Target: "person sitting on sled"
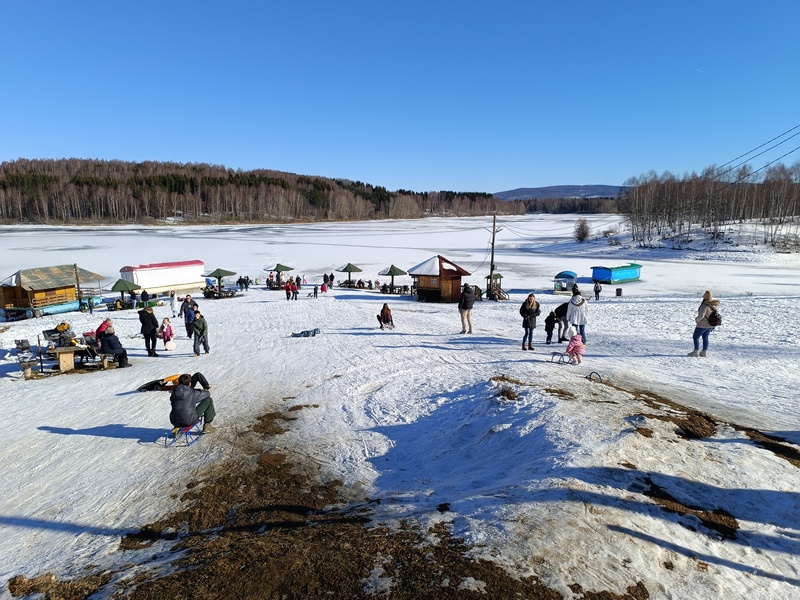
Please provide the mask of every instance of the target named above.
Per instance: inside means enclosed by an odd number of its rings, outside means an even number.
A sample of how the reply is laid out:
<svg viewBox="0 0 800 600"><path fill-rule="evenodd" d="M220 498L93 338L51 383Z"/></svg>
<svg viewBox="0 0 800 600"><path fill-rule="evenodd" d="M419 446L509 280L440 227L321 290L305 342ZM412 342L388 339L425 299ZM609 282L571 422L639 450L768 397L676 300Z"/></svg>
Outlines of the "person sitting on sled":
<svg viewBox="0 0 800 600"><path fill-rule="evenodd" d="M389 329L394 329L394 325L393 320L391 309L389 308L387 303L384 303L381 312L376 316L380 324L380 329L388 328Z"/></svg>
<svg viewBox="0 0 800 600"><path fill-rule="evenodd" d="M178 380L178 384L172 391L170 395L171 409L169 417L174 428L172 432L175 436L180 428L191 426L202 418L203 422L203 433L212 433L215 429L211 424L216 415L214 405L210 393L207 389L199 390L193 388L192 376L183 373Z"/></svg>

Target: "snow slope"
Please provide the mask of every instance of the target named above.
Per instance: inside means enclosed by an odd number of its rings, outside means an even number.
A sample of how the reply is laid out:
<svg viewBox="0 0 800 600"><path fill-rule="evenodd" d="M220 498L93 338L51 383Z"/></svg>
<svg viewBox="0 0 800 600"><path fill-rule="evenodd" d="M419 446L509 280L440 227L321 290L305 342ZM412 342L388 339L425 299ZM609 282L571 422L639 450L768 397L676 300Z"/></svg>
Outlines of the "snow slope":
<svg viewBox="0 0 800 600"><path fill-rule="evenodd" d="M751 427L781 438L797 451L800 441L798 313L800 258L742 244L725 251L642 250L597 239L581 245L570 239L576 216L528 216L501 219L494 261L512 300L476 303L474 335L461 335L456 305L420 304L408 298L338 288L314 301L304 287L297 302L257 285L239 299L199 302L210 326L211 355L194 358L190 340L179 336L177 351L146 357L135 311L111 313L134 368L23 381L13 340L31 339L66 318L77 332L95 328L105 311L8 323L0 336L0 404L5 432L0 457L5 476L0 486L0 578L51 571L62 577L79 576L87 566L135 563L136 554L117 551L119 538L169 510L169 493L233 450L237 435L260 413L303 405L291 430L275 440L282 449L319 465L320 478L344 480L355 502L378 498L376 521L416 518L422 524L444 521L474 546L475 554L496 561L520 576L535 574L570 598L569 584L619 592L641 579L653 598L790 598L800 588L800 475L790 462L754 444L740 428ZM474 274L466 280L483 286L488 270L491 219L472 219L229 227L92 228L0 227L0 278L21 268L75 262L114 281L124 264L193 259L263 279L263 267L284 262L312 281L350 261L372 278L392 263L405 269L440 253ZM568 298L548 293L554 273L573 269L588 293L592 265L620 265L633 259L642 265L642 282L606 287L599 301L590 301L589 345L582 367L553 363L540 320L533 352L521 352L520 302L534 290L545 313ZM168 374L198 370L211 380L221 431L190 448L165 449L159 440L168 426L168 395L134 392L139 384ZM712 333L709 358L687 358L695 311L705 288L721 299L725 325ZM666 512L644 493L657 487L691 507L728 511L740 525L735 539L726 539L694 517ZM657 395L708 413L721 422L714 436L690 441L678 435L675 423L657 418L677 416L678 410L657 402ZM385 301L393 308L396 330L379 331L375 317ZM589 217L595 232L614 225L616 216ZM291 338L290 332L317 327L323 331L317 338ZM167 307L158 307L157 318L172 315ZM594 371L603 381L586 379Z"/></svg>

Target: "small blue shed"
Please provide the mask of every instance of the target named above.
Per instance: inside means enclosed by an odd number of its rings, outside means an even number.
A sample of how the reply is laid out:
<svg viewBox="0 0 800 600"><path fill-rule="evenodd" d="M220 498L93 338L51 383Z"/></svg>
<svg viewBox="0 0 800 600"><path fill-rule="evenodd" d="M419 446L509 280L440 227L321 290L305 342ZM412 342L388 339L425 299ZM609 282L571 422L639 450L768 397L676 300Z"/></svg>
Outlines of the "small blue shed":
<svg viewBox="0 0 800 600"><path fill-rule="evenodd" d="M631 263L615 267L597 266L592 266L592 279L601 283L612 284L636 281L640 280L640 272L642 266L636 263Z"/></svg>
<svg viewBox="0 0 800 600"><path fill-rule="evenodd" d="M577 273L570 271L562 271L557 274L554 279L554 285L553 292L557 294L571 294L573 285L577 284Z"/></svg>

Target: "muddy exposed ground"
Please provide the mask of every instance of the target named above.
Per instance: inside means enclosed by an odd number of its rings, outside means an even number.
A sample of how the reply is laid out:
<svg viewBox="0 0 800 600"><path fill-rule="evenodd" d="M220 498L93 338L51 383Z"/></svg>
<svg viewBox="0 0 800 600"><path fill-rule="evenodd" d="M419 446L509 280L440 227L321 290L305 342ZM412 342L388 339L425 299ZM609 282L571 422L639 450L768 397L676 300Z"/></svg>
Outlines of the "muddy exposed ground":
<svg viewBox="0 0 800 600"><path fill-rule="evenodd" d="M39 592L49 599L80 599L99 592L98 597L131 598L135 600L189 598L196 600L228 598L244 599L391 598L395 599L500 598L554 599L562 597L533 578L515 579L493 563L468 558L465 545L441 527L424 533L409 525L396 531L370 526L370 504L348 505L336 483L313 484L312 467L288 461L286 455L264 451L272 436L280 435L292 412L266 414L237 443L237 455L208 469L204 479L191 482L179 499L180 510L121 540L120 550L148 549L157 541L169 541L168 556L154 554L151 564L138 564L134 578L124 570L116 572L96 572L81 580L59 581L48 573L32 579L20 574L7 584L14 597ZM652 408L667 404L682 416L670 417L686 437L706 437L714 432L716 425L711 418L650 394L639 394L639 399ZM653 484L647 494L667 510L695 515L725 536L734 536L738 525L730 515L679 504ZM632 581L624 595L598 590L583 590L577 583L569 587L586 600L645 599L650 595L641 582ZM756 432L747 432L759 443L785 449L784 458L798 465L789 448ZM648 418L666 418L650 414Z"/></svg>

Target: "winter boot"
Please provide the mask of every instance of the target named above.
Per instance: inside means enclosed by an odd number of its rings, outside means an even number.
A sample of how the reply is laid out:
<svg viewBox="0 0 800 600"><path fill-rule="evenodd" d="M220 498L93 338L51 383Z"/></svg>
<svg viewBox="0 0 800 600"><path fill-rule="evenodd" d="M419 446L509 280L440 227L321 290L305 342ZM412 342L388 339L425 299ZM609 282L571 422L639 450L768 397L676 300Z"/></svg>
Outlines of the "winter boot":
<svg viewBox="0 0 800 600"><path fill-rule="evenodd" d="M704 350L703 350L699 352L699 356L702 357L706 357L707 355L706 351Z"/></svg>
<svg viewBox="0 0 800 600"><path fill-rule="evenodd" d="M524 351L528 349L529 348L527 348L525 343L522 343L522 350Z"/></svg>
<svg viewBox="0 0 800 600"><path fill-rule="evenodd" d="M530 351L534 350L533 346L530 344L529 343L527 349Z"/></svg>
<svg viewBox="0 0 800 600"><path fill-rule="evenodd" d="M693 351L687 354L687 356L692 357L697 357L700 355L698 350L693 350Z"/></svg>
<svg viewBox="0 0 800 600"><path fill-rule="evenodd" d="M216 428L212 426L213 425L209 422L210 423L204 423L203 428L203 433L206 434L212 433L216 431Z"/></svg>

